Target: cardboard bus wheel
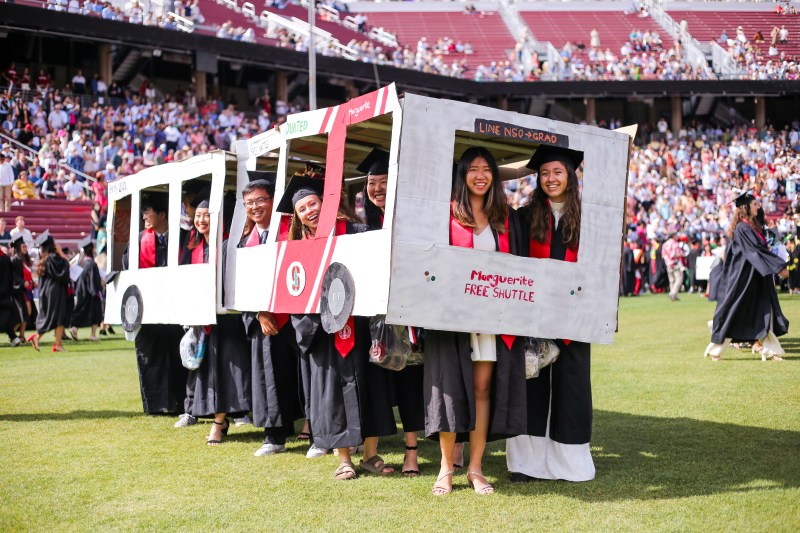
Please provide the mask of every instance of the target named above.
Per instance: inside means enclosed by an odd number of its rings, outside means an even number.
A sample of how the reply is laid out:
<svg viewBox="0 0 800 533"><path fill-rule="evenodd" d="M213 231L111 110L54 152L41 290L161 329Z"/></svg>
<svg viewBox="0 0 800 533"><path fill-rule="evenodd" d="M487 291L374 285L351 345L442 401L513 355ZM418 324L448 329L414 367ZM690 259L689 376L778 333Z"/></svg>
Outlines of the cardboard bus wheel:
<svg viewBox="0 0 800 533"><path fill-rule="evenodd" d="M331 263L324 275L320 299L320 310L322 327L328 333L336 333L344 327L354 308L355 296L355 286L353 278L348 269L342 263Z"/></svg>
<svg viewBox="0 0 800 533"><path fill-rule="evenodd" d="M141 293L137 286L133 285L126 289L123 295L121 309L121 322L126 332L134 332L141 325L143 313L143 302Z"/></svg>

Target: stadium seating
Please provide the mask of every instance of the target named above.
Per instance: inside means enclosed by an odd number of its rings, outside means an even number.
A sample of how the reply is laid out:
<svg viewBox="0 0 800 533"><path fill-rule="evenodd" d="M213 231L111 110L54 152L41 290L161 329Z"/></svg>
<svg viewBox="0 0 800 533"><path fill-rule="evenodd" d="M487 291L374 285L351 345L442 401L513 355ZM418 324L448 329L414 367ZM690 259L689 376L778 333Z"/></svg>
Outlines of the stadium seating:
<svg viewBox="0 0 800 533"><path fill-rule="evenodd" d="M93 202L89 201L69 201L65 199L34 199L21 201L19 205L12 205L10 212L0 212L0 217L5 218L9 229L14 227L14 221L17 216L25 216L26 228L35 235L49 228L51 233L58 242L73 244L87 236L91 230L91 213Z"/></svg>
<svg viewBox="0 0 800 533"><path fill-rule="evenodd" d="M498 13L488 12L482 16L477 14L467 15L460 11L436 12L431 11L413 12L404 10L395 12L367 12L369 26L382 27L387 31L396 34L399 42L410 46L413 50L421 37L426 37L429 43L434 44L439 38L448 37L453 40L471 43L474 53L470 55L454 54L453 59L467 58L471 68L475 69L480 64L488 65L493 61L506 60L509 52L514 50L515 41L501 17Z"/></svg>
<svg viewBox="0 0 800 533"><path fill-rule="evenodd" d="M215 35L217 29L225 23L230 20L234 27L251 28L255 31L256 41L261 44L266 44L274 46L278 44L278 40L264 37L264 29L258 27L257 22L241 13L241 11L231 9L224 4L220 4L213 0L201 0L199 4L201 12L206 21L203 24L197 27L196 32Z"/></svg>
<svg viewBox="0 0 800 533"><path fill-rule="evenodd" d="M800 56L800 15L780 15L770 11L669 11L670 16L677 21L687 20L689 33L701 43L718 40L724 30L730 39L736 38L736 28L741 25L747 38L752 41L753 37L760 30L766 42L759 45L766 56L770 41L770 33L774 27L785 26L789 31L789 40L787 45L777 45L778 51L786 53L787 59L791 56Z"/></svg>
<svg viewBox="0 0 800 533"><path fill-rule="evenodd" d="M621 11L521 11L520 14L537 41L550 41L559 51L568 40L573 45L584 43L587 48L572 55L576 58L583 58L590 45L590 33L594 28L598 31L601 50L610 49L614 55L619 55L620 49L629 39L630 32L634 30L658 32L663 44L663 48L668 49L673 46L673 38L656 22L650 18L642 18L635 14L626 14Z"/></svg>

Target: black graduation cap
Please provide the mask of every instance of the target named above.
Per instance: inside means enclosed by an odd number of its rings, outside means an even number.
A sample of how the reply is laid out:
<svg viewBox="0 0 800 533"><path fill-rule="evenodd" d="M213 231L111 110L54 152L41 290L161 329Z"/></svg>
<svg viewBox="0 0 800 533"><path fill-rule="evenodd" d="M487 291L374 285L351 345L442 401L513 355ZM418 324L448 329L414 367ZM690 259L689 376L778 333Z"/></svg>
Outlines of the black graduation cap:
<svg viewBox="0 0 800 533"><path fill-rule="evenodd" d="M77 243L79 249L85 250L88 246L93 246L93 241L91 235L89 235Z"/></svg>
<svg viewBox="0 0 800 533"><path fill-rule="evenodd" d="M38 235L35 239L34 243L35 243L38 248L49 242L53 241L53 237L49 234L49 229L46 229Z"/></svg>
<svg viewBox="0 0 800 533"><path fill-rule="evenodd" d="M277 172L273 171L247 171L248 177L250 183L255 183L267 190L270 195L274 196L275 185L277 178Z"/></svg>
<svg viewBox="0 0 800 533"><path fill-rule="evenodd" d="M322 198L324 189L324 180L304 175L295 175L288 184L277 207L278 212L290 214L294 214L294 204L301 199L312 194L315 194Z"/></svg>
<svg viewBox="0 0 800 533"><path fill-rule="evenodd" d="M197 194L201 192L210 188L209 182L197 179L192 179L184 182L183 189L184 193L191 194Z"/></svg>
<svg viewBox="0 0 800 533"><path fill-rule="evenodd" d="M548 145L540 145L536 150L526 166L528 168L537 172L542 165L554 161L561 161L565 159L572 163L573 168L577 170L583 160L583 152L578 151L566 148L557 147Z"/></svg>
<svg viewBox="0 0 800 533"><path fill-rule="evenodd" d="M20 234L10 242L11 246L15 248L21 247L21 246L24 242L24 237Z"/></svg>
<svg viewBox="0 0 800 533"><path fill-rule="evenodd" d="M750 190L746 190L735 198L734 201L736 207L739 207L747 205L757 199L752 195Z"/></svg>
<svg viewBox="0 0 800 533"><path fill-rule="evenodd" d="M388 174L389 158L389 153L384 150L375 147L356 169L368 175L384 175Z"/></svg>

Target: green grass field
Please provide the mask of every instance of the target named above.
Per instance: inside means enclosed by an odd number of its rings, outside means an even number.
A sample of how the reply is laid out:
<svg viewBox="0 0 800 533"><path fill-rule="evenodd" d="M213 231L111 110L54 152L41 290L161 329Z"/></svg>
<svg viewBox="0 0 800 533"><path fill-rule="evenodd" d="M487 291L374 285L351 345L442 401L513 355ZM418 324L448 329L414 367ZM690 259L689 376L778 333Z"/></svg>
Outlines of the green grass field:
<svg viewBox="0 0 800 533"><path fill-rule="evenodd" d="M122 339L67 344L68 353L50 354L51 335L44 338L40 354L28 347L0 349L0 445L5 450L0 465L0 530L322 530L475 530L796 531L800 530L800 313L800 296L780 300L794 330L781 340L787 352L786 362L762 362L748 352L731 350L720 363L701 357L710 335L706 325L714 306L692 294L675 303L654 295L620 301L620 331L614 346L595 346L593 353L594 433L592 448L598 475L593 482L579 483L541 481L519 486L508 482L502 441L490 446L484 469L498 493L482 498L467 489L463 473L456 477L454 494L442 499L429 495L438 467L438 448L435 442L421 441L421 478L363 476L352 482L333 481L336 458L305 459L306 444L291 442L289 453L267 458L253 457L263 437L254 427L234 428L222 447L205 447L208 422L180 430L171 428L175 418L143 416L133 346ZM382 441L381 452L389 464L402 465L402 440L399 436Z"/></svg>

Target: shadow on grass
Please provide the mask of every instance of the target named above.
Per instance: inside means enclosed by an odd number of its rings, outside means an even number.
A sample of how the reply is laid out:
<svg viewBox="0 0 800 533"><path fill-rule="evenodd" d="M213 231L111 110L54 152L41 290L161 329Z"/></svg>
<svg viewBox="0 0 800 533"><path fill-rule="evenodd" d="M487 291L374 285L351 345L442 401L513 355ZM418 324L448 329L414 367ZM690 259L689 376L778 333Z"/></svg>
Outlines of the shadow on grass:
<svg viewBox="0 0 800 533"><path fill-rule="evenodd" d="M59 421L80 420L106 419L121 418L131 418L144 416L141 412L121 411L105 410L107 411L95 411L79 410L65 413L29 413L7 414L0 414L0 421L13 422Z"/></svg>
<svg viewBox="0 0 800 533"><path fill-rule="evenodd" d="M800 487L800 463L797 459L800 448L800 432L717 423L684 418L661 418L595 410L595 433L592 443L592 452L597 472L595 481L587 483L573 483L561 481L542 481L519 485L510 483L506 473L497 475L504 491L532 494L554 493L592 501L636 499L665 499L730 492L734 493ZM505 470L505 455L493 454L488 465L492 474Z"/></svg>

